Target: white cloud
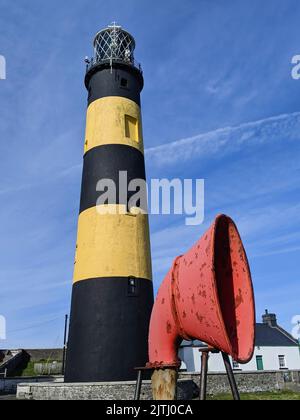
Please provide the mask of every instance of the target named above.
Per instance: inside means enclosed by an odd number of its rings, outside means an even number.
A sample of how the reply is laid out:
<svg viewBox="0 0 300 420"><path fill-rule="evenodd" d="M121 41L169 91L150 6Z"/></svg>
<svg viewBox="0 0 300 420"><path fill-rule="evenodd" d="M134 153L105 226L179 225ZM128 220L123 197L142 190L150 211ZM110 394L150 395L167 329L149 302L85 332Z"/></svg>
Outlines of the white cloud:
<svg viewBox="0 0 300 420"><path fill-rule="evenodd" d="M243 124L233 127L227 127L179 140L159 146L147 149L146 152L147 159L153 164L160 165L170 165L197 158L198 160L212 155L219 154L223 155L237 151L247 144L256 145L277 141L288 141L300 139L300 112L296 112L289 114L284 114Z"/></svg>

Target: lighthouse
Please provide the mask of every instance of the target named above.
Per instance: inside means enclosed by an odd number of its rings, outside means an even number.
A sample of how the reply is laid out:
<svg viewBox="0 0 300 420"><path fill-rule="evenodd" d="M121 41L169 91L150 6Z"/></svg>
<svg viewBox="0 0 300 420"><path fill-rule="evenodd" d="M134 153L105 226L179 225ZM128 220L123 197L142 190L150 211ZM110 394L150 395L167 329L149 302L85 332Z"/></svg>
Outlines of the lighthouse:
<svg viewBox="0 0 300 420"><path fill-rule="evenodd" d="M65 377L65 382L95 382L126 381L135 379L135 367L145 365L148 360L148 330L153 302L153 291L148 217L145 209L138 205L130 207L130 199L135 192L127 190L130 183L135 180L146 181L140 95L144 84L143 74L140 65L136 64L134 57L135 39L118 25L114 24L97 33L94 42L94 55L92 59L86 59L87 65L85 83L88 93L88 103L84 144L83 170L73 284L69 333ZM104 192L102 186L107 180L115 187L116 195L107 195L106 201L99 204L99 195Z"/></svg>

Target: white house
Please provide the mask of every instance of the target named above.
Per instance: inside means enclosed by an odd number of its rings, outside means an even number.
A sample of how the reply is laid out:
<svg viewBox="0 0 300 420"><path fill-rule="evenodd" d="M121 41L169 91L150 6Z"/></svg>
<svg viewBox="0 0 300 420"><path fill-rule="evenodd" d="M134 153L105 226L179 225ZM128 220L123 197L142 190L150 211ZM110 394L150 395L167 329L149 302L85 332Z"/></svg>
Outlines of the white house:
<svg viewBox="0 0 300 420"><path fill-rule="evenodd" d="M294 339L291 335L278 325L275 314L269 314L267 310L263 317L263 323L256 324L256 333L255 350L253 358L248 364L240 365L232 360L233 369L239 371L248 371L300 370L300 349L298 341ZM180 350L179 355L182 361L181 369L190 372L199 372L201 369L201 354L198 350L204 345L198 341L189 342L183 340ZM225 372L224 364L221 354L210 354L209 363L209 372Z"/></svg>

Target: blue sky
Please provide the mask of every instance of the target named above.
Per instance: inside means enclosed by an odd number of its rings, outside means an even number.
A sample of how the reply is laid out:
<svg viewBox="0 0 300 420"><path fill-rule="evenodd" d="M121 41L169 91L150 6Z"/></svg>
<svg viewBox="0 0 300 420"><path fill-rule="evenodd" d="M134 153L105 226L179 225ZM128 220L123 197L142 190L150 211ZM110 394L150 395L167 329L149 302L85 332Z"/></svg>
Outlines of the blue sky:
<svg viewBox="0 0 300 420"><path fill-rule="evenodd" d="M136 57L143 65L145 84L142 99L147 172L149 178L204 178L206 183L205 223L198 227L185 227L183 216L151 216L151 235L155 289L160 284L174 257L189 248L202 234L219 212L227 213L236 221L244 241L251 265L256 295L258 317L266 308L277 313L281 324L291 332L291 317L300 313L299 301L300 215L300 108L299 104L300 82L291 78L291 57L300 53L299 36L300 5L298 0L230 0L142 1L134 0L118 1L43 1L0 0L0 54L7 58L7 81L0 80L0 156L0 314L7 318L7 340L0 342L0 347L49 347L62 345L64 316L69 310L81 177L81 169L87 95L83 83L85 69L83 58L92 53L92 38L98 30L115 20L135 36L137 43Z"/></svg>

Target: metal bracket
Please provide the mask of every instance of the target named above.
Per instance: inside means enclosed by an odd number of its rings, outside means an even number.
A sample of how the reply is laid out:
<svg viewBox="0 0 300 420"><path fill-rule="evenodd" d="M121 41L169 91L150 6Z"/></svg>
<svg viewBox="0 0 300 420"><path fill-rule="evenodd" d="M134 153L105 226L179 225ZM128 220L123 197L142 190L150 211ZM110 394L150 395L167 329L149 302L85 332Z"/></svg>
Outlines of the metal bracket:
<svg viewBox="0 0 300 420"><path fill-rule="evenodd" d="M200 392L199 397L201 401L206 400L207 396L207 385L208 367L209 353L216 353L214 354L220 353L220 351L210 347L204 347L198 350L202 353L201 358L201 365L200 388ZM234 400L240 400L240 396L232 368L228 354L222 352L222 355L227 376L230 386L232 394Z"/></svg>

